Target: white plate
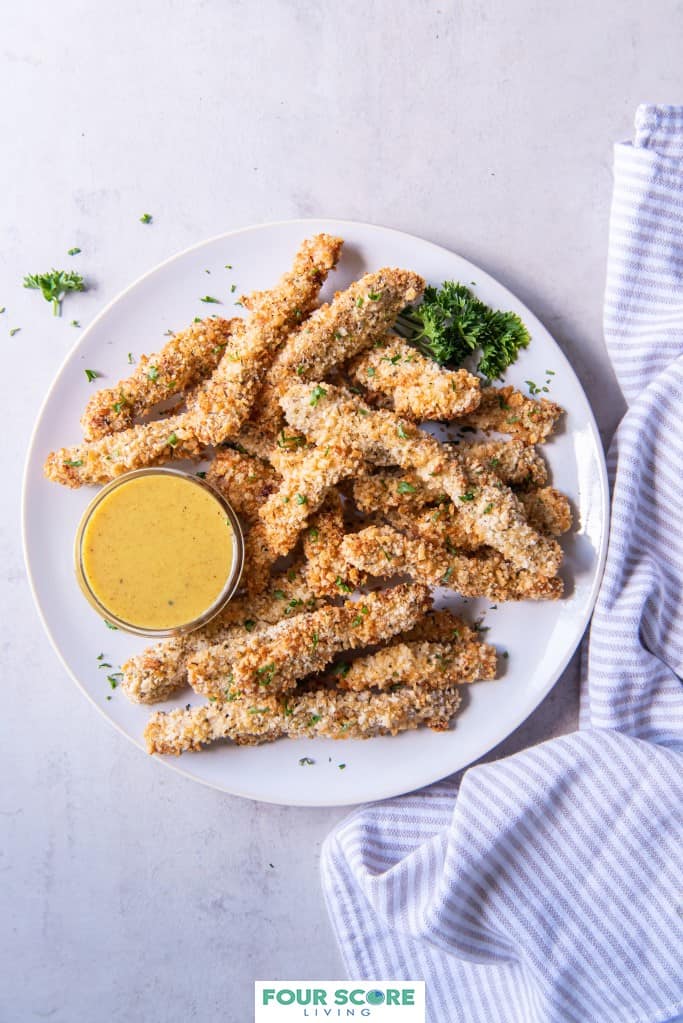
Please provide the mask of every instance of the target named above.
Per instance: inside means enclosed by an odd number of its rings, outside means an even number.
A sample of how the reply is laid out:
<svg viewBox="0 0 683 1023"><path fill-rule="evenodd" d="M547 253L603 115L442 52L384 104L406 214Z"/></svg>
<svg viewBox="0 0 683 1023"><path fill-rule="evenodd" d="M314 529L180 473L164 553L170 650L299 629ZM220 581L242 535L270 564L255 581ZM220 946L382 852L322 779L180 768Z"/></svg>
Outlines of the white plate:
<svg viewBox="0 0 683 1023"><path fill-rule="evenodd" d="M96 707L140 748L149 708L129 703L120 688L112 693L96 659L100 652L115 667L146 644L135 637L108 629L81 596L72 568L72 544L78 521L93 492L91 487L72 492L43 479L42 464L50 449L80 441L79 416L94 386L110 385L129 372L128 355L159 350L167 328L181 329L197 315L237 313L233 300L241 293L269 286L287 267L302 238L323 230L346 238L341 265L325 288L326 297L365 272L388 264L414 269L435 285L449 278L473 284L477 295L496 308L516 310L531 330L532 344L508 374L508 381L525 389L526 377L542 384L551 369L551 397L568 410L562 431L544 449L555 485L572 497L577 528L565 541L568 597L558 602L510 604L489 611L489 601L470 601L464 612L471 618L486 609L487 639L509 654L503 679L467 687L465 705L451 731L439 734L426 730L367 741L283 740L254 749L221 744L200 753L162 760L188 776L228 792L275 803L306 805L341 805L382 798L421 787L473 762L510 734L537 706L557 680L578 645L594 605L606 551L608 495L603 453L591 409L569 362L537 319L505 288L463 258L418 238L375 226L333 220L304 220L254 227L209 240L168 260L132 285L94 320L66 359L43 405L30 447L24 481L24 540L26 561L36 603L51 640L69 673ZM97 384L88 384L83 370L87 367L104 374ZM207 306L198 300L207 293L222 298L222 306ZM197 701L189 691L163 709ZM315 764L300 766L301 757L311 757Z"/></svg>

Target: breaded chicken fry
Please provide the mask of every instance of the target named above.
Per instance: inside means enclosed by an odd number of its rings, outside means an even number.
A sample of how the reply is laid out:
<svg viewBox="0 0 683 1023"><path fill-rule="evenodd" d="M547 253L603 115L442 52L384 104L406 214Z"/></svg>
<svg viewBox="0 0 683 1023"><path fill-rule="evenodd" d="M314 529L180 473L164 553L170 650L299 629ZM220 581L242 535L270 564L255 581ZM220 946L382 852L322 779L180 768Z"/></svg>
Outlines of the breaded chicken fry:
<svg viewBox="0 0 683 1023"><path fill-rule="evenodd" d="M243 630L245 640L259 625L271 625L284 618L316 609L316 597L308 583L305 564L300 560L283 573L271 579L268 591L251 600L247 598L234 599L210 624L191 633L171 638L148 648L141 653L132 657L122 666L123 678L122 688L132 702L149 703L161 702L188 685L187 670L188 660L208 647L230 639L236 626Z"/></svg>
<svg viewBox="0 0 683 1023"><path fill-rule="evenodd" d="M341 250L343 240L321 233L304 242L295 256L293 267L270 292L260 294L256 307L250 315L236 344L228 348L211 378L198 388L188 403L196 436L206 444L217 444L235 438L241 426L248 418L266 372L276 352L290 330L310 312L329 271L335 267Z"/></svg>
<svg viewBox="0 0 683 1023"><path fill-rule="evenodd" d="M478 406L480 398L480 379L463 369L452 371L443 368L397 337L389 335L371 349L364 352L349 365L350 377L367 390L371 401L375 395L388 396L395 411L416 420L446 420L472 412Z"/></svg>
<svg viewBox="0 0 683 1023"><path fill-rule="evenodd" d="M540 532L546 535L559 536L569 531L572 527L572 512L570 502L566 495L551 487L545 487L519 494L519 498L524 507L529 523Z"/></svg>
<svg viewBox="0 0 683 1023"><path fill-rule="evenodd" d="M280 463L283 476L280 487L265 503L259 513L265 527L265 537L268 547L278 555L286 555L295 545L299 534L309 516L320 507L331 487L341 480L358 475L365 471L364 459L361 452L340 442L304 450L299 456L290 458L286 464Z"/></svg>
<svg viewBox="0 0 683 1023"><path fill-rule="evenodd" d="M538 401L524 395L510 386L499 388L486 388L482 391L480 405L465 417L468 424L482 430L499 432L517 437L526 444L543 443L554 431L555 425L563 413L563 409L558 405L544 398Z"/></svg>
<svg viewBox="0 0 683 1023"><path fill-rule="evenodd" d="M468 597L486 597L500 601L530 599L557 599L562 593L562 580L537 575L527 570L516 569L497 552L486 547L468 555L449 552L445 546L419 537L407 537L391 526L371 526L355 534L348 534L342 544L342 553L346 559L360 569L380 578L408 574L415 582L446 587Z"/></svg>
<svg viewBox="0 0 683 1023"><path fill-rule="evenodd" d="M90 484L103 484L126 472L136 469L165 463L174 459L198 459L202 457L203 448L188 425L186 415L180 414L157 421L135 426L121 432L107 435L94 442L61 449L50 454L45 462L44 471L47 478L72 488Z"/></svg>
<svg viewBox="0 0 683 1023"><path fill-rule="evenodd" d="M98 390L89 400L81 419L81 424L86 441L93 441L112 433L125 430L132 426L136 417L150 410L159 403L194 386L214 372L234 332L243 321L236 319L207 318L174 335L157 354L141 357L133 373L114 387Z"/></svg>
<svg viewBox="0 0 683 1023"><path fill-rule="evenodd" d="M230 739L241 745L254 745L286 736L290 738L367 738L388 734L393 735L425 725L437 731L446 731L461 702L460 688L406 688L396 692L344 692L326 689L283 697L260 694L254 702L247 699L224 703L215 703L153 715L144 731L149 753L178 755L186 751L197 751L219 739Z"/></svg>
<svg viewBox="0 0 683 1023"><path fill-rule="evenodd" d="M414 471L394 469L359 478L353 483L353 496L359 510L366 513L393 507L419 508L447 497L437 486L427 485ZM542 485L547 479L547 469L542 458L533 447L528 447L516 440L511 441L464 444L457 448L458 454L469 468L478 462L486 465L498 479L510 486Z"/></svg>
<svg viewBox="0 0 683 1023"><path fill-rule="evenodd" d="M193 688L209 695L220 696L230 675L236 688L244 692L258 693L266 689L270 692L286 691L296 686L298 680L324 669L337 653L377 643L411 627L430 605L429 588L417 585L404 585L366 595L360 602L347 601L342 607L329 606L275 625L255 642L247 641L237 657L217 644L188 663L188 673Z"/></svg>
<svg viewBox="0 0 683 1023"><path fill-rule="evenodd" d="M528 525L521 505L513 493L484 466L479 463L468 465L450 448L392 412L370 410L366 404L347 392L329 385L291 384L280 401L290 423L321 446L339 437L362 450L368 461L385 465L397 464L406 469L412 469L429 487L437 487L459 505L464 523L483 535L487 544L497 550L517 568L531 570L534 575L553 576L561 562L561 550L555 541L542 537Z"/></svg>
<svg viewBox="0 0 683 1023"><path fill-rule="evenodd" d="M403 642L393 643L373 654L358 658L338 671L338 688L357 691L371 688L386 689L399 685L422 686L433 688L442 688L496 678L496 652L494 648L475 639L472 632L467 642L457 641L453 643Z"/></svg>
<svg viewBox="0 0 683 1023"><path fill-rule="evenodd" d="M306 562L306 580L315 596L338 596L352 592L363 582L363 576L356 568L345 563L341 554L341 544L345 534L343 513L340 496L335 492L330 492L316 515L312 516L303 534L303 545Z"/></svg>
<svg viewBox="0 0 683 1023"><path fill-rule="evenodd" d="M315 311L307 321L289 337L286 344L277 355L267 375L266 384L259 398L256 416L260 428L273 437L280 431L283 420L278 398L288 379L321 379L342 363L371 345L385 334L403 308L421 295L425 285L424 280L415 273L400 269L384 268L376 272L367 274L344 291L338 292L332 302Z"/></svg>
<svg viewBox="0 0 683 1023"><path fill-rule="evenodd" d="M280 484L280 476L268 462L229 448L221 448L216 454L206 474L206 481L216 488L230 503L239 516L249 525L258 520L259 510L272 493L276 491Z"/></svg>

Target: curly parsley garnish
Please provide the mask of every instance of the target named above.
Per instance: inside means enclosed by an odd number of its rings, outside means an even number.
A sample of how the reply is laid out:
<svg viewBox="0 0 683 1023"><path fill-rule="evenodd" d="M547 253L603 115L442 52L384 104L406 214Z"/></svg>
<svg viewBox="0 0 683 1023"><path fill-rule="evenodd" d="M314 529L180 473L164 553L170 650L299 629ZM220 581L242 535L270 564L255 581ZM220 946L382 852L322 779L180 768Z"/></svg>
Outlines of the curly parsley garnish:
<svg viewBox="0 0 683 1023"><path fill-rule="evenodd" d="M528 346L530 339L529 332L517 314L492 309L475 296L469 288L459 282L447 281L440 288L426 287L421 305L414 307L407 307L399 317L395 329L422 352L439 363L458 366L477 351L481 353L476 369L487 379L499 378L518 357L519 350Z"/></svg>

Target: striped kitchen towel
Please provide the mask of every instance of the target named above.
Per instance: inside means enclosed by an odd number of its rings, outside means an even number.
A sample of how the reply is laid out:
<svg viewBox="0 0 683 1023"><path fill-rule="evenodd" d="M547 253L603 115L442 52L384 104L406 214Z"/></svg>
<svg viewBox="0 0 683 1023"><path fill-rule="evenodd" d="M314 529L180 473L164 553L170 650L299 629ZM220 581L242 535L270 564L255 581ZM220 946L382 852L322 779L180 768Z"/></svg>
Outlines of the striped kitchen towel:
<svg viewBox="0 0 683 1023"><path fill-rule="evenodd" d="M608 455L614 505L605 577L591 627L581 699L580 730L492 764L471 768L459 778L415 794L360 809L340 825L325 843L322 860L323 890L347 969L353 979L425 979L429 1023L653 1023L683 1014L683 606L683 107L643 106L637 112L634 143L616 146L605 312L606 342L629 407Z"/></svg>

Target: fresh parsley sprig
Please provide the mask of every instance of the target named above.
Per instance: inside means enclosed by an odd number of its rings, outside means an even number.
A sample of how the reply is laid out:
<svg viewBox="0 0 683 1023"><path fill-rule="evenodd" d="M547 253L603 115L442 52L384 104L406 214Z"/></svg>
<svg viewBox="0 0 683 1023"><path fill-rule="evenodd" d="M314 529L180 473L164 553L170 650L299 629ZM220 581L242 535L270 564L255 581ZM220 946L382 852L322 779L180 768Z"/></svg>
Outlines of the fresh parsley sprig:
<svg viewBox="0 0 683 1023"><path fill-rule="evenodd" d="M476 369L489 380L499 378L516 359L520 349L527 347L530 340L529 332L517 314L495 310L483 303L467 286L455 281L446 281L440 289L430 286L425 289L423 301L419 306L406 308L398 319L394 330L440 364L458 366L477 351L482 352Z"/></svg>
<svg viewBox="0 0 683 1023"><path fill-rule="evenodd" d="M23 283L24 288L40 290L45 300L52 303L54 316L61 316L61 303L67 292L81 292L85 290L85 283L82 276L74 271L53 270L40 274L32 274L25 276Z"/></svg>

